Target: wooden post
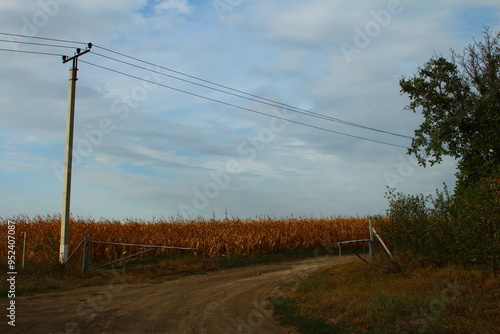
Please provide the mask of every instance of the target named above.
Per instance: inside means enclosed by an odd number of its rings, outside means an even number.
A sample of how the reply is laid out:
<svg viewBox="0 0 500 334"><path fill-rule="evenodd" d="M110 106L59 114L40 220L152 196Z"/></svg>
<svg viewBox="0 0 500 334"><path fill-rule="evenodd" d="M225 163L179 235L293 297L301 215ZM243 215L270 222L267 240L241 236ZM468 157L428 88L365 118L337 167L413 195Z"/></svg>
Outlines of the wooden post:
<svg viewBox="0 0 500 334"><path fill-rule="evenodd" d="M85 272L88 270L88 260L89 250L90 244L88 240L88 231L85 231L83 246L83 252L82 267L82 271Z"/></svg>
<svg viewBox="0 0 500 334"><path fill-rule="evenodd" d="M369 231L370 235L369 248L369 252L370 258L373 258L374 256L374 239L372 223L372 218L370 215L369 220Z"/></svg>
<svg viewBox="0 0 500 334"><path fill-rule="evenodd" d="M23 271L25 267L26 251L26 245L27 233L25 230L24 234L23 249L22 265L22 269Z"/></svg>

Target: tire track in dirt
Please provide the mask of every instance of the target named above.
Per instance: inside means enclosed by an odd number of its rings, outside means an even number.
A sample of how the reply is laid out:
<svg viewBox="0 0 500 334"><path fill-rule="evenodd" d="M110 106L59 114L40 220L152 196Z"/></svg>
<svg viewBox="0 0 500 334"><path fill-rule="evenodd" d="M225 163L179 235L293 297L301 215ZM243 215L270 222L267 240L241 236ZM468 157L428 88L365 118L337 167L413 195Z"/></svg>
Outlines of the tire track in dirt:
<svg viewBox="0 0 500 334"><path fill-rule="evenodd" d="M192 275L175 280L158 283L122 284L84 288L48 295L18 298L17 323L13 333L73 333L120 333L147 334L151 333L206 334L296 333L293 329L281 328L273 318L272 305L266 300L272 295L277 293L279 286L317 269L353 261L354 256L327 256L287 262L253 265L245 267L216 271L203 275ZM121 281L117 275L115 283Z"/></svg>

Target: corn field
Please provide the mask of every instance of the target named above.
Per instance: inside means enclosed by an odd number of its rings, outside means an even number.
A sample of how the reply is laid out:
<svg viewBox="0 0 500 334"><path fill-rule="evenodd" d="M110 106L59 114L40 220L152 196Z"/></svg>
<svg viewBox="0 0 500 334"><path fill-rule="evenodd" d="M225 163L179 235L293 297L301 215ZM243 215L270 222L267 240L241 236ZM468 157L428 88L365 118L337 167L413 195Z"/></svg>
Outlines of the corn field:
<svg viewBox="0 0 500 334"><path fill-rule="evenodd" d="M197 252L208 257L224 256L234 254L246 255L271 252L287 249L314 249L319 246L336 248L337 242L346 240L365 239L369 236L367 218L348 218L344 217L326 218L273 218L267 217L243 220L237 218L218 220L208 220L204 219L188 220L177 218L148 221L127 219L123 221L102 219L98 220L90 218L75 218L70 221L69 254L82 242L86 229L89 233L89 240L105 242L199 248ZM60 216L37 216L33 218L21 215L8 219L2 218L0 226L0 238L7 241L7 221L16 222L16 248L19 259L22 251L24 232L27 232L26 257L30 263L54 263L58 261L60 230ZM93 262L102 262L138 252L143 249L134 247L93 244L90 255ZM165 254L181 254L187 251L159 249L150 253L158 255ZM7 257L7 247L0 247L0 258ZM74 255L81 259L81 255Z"/></svg>

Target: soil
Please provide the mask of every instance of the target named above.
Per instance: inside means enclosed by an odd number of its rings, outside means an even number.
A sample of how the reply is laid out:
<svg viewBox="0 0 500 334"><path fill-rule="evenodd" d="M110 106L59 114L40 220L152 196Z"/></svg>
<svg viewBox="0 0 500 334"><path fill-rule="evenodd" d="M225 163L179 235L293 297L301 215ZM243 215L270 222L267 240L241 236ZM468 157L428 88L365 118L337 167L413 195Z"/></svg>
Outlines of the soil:
<svg viewBox="0 0 500 334"><path fill-rule="evenodd" d="M295 329L281 327L273 318L273 306L268 300L271 296L279 294L279 287L284 284L297 282L308 273L317 269L353 261L354 256L326 256L278 263L254 265L188 276L169 281L130 284L124 282L123 273L116 271L115 276L108 285L80 288L74 290L27 297L17 297L16 302L16 326L8 329L7 333L103 333L120 333L147 334L151 333L206 334L296 333Z"/></svg>

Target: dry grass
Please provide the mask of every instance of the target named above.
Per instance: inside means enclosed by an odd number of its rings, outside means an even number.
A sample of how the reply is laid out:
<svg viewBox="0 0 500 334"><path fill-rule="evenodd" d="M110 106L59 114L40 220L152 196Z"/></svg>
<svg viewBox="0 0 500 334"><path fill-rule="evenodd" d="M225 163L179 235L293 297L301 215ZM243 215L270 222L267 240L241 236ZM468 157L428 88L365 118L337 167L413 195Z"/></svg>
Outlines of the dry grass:
<svg viewBox="0 0 500 334"><path fill-rule="evenodd" d="M283 293L285 298L292 302L302 316L318 319L340 332L383 333L497 333L500 326L500 279L491 272L482 270L467 270L457 266L449 266L442 268L424 267L406 268L402 271L389 273L374 266L369 266L360 262L356 262L317 273L293 287L286 288Z"/></svg>

